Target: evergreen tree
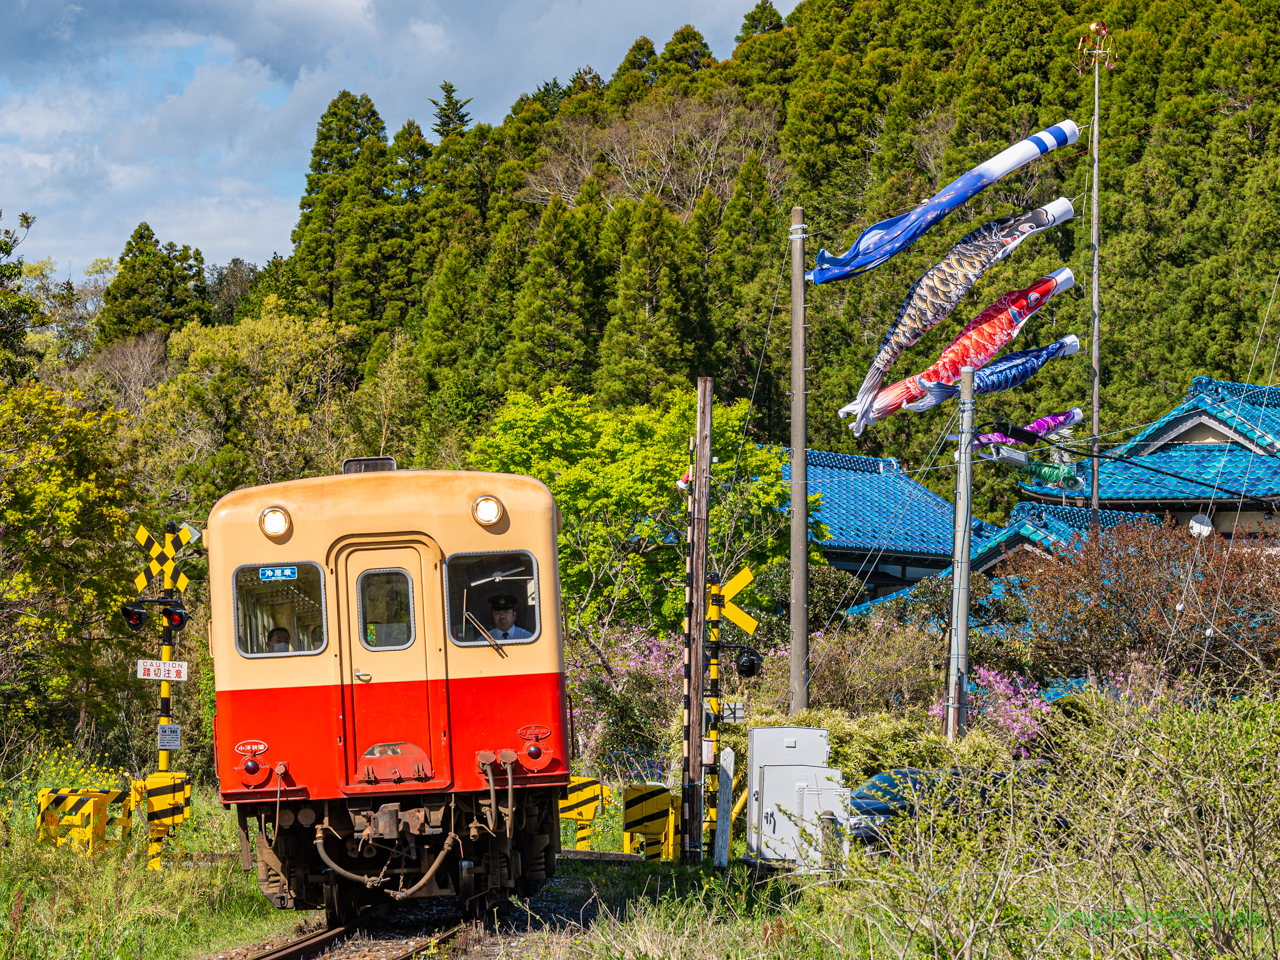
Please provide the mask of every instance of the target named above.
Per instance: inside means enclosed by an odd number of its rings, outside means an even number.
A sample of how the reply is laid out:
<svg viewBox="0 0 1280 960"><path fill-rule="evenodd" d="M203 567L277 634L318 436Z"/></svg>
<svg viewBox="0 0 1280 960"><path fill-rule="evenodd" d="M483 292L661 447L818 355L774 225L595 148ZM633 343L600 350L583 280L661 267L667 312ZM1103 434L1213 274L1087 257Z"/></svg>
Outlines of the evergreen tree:
<svg viewBox="0 0 1280 960"><path fill-rule="evenodd" d="M657 74L653 71L654 62L657 58L656 48L651 40L645 36L640 36L632 45L613 75L612 81L617 82L633 72L637 73L648 83L653 83L657 78Z"/></svg>
<svg viewBox="0 0 1280 960"><path fill-rule="evenodd" d="M589 257L580 228L579 217L557 196L553 196L541 219L527 263L524 282L516 303L516 313L505 342L504 358L498 372L505 383L535 394L545 392L556 386L564 386L580 394L589 390L591 367L588 351L588 292L585 274Z"/></svg>
<svg viewBox="0 0 1280 960"><path fill-rule="evenodd" d="M7 228L0 231L0 382L13 383L28 373L31 365L25 345L28 331L40 313L40 303L23 288L23 258L15 254L16 249L24 240L35 220L30 214L24 213L19 216L18 230Z"/></svg>
<svg viewBox="0 0 1280 960"><path fill-rule="evenodd" d="M689 383L688 366L694 345L689 339L692 323L682 230L678 219L661 205L651 194L634 211L625 252L619 265L616 294L610 306L611 316L600 345L600 364L595 377L597 397L610 406L653 402L671 390Z"/></svg>
<svg viewBox="0 0 1280 960"><path fill-rule="evenodd" d="M357 96L343 90L329 105L318 126L305 193L300 202L301 215L292 235L294 258L308 288L325 308L333 309L338 295L338 250L342 240L337 230L348 188L348 179L364 151L374 144L386 145L385 127L370 98L364 94Z"/></svg>
<svg viewBox="0 0 1280 960"><path fill-rule="evenodd" d="M452 82L446 81L439 85L443 95L443 100L428 99L436 108L434 113L435 121L431 129L442 142L448 137L460 135L465 132L470 123L470 116L464 109L473 99L458 100L457 91Z"/></svg>
<svg viewBox="0 0 1280 960"><path fill-rule="evenodd" d="M389 317L385 316L390 272L401 272L398 258L409 254L398 241L398 220L389 185L388 149L383 142L373 139L365 143L358 160L346 179L346 191L334 226L335 254L333 317L340 322L354 325L358 329L357 347L366 347L377 334L403 317L403 303L396 304Z"/></svg>
<svg viewBox="0 0 1280 960"><path fill-rule="evenodd" d="M770 0L759 0L755 7L744 16L743 26L735 37L735 43L741 44L758 35L781 30L783 26L783 19Z"/></svg>
<svg viewBox="0 0 1280 960"><path fill-rule="evenodd" d="M666 45L657 61L657 73L660 78L673 77L686 77L714 65L716 61L712 52L701 33L691 25L685 25L676 31Z"/></svg>
<svg viewBox="0 0 1280 960"><path fill-rule="evenodd" d="M134 231L118 261L118 272L104 293L102 309L98 321L98 342L102 345L157 330L168 333L192 321L207 321L213 313L208 298L203 257L199 250L169 242L162 245L144 221Z"/></svg>

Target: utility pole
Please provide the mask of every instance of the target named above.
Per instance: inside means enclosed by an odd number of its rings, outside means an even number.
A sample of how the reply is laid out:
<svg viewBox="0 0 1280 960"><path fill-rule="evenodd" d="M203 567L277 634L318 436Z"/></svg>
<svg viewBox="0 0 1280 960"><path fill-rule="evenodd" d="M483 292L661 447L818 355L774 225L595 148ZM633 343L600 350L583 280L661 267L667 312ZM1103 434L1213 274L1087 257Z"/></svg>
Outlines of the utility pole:
<svg viewBox="0 0 1280 960"><path fill-rule="evenodd" d="M1091 22L1088 35L1081 37L1078 46L1078 69L1082 72L1091 60L1094 77L1093 117L1091 127L1091 162L1092 184L1091 195L1092 317L1092 431L1091 498L1091 528L1099 526L1100 496L1099 492L1101 375L1100 286L1100 235L1099 212L1100 172L1100 67L1105 64L1109 70L1114 68L1113 50L1107 38L1108 32L1106 24L1100 20Z"/></svg>
<svg viewBox="0 0 1280 960"><path fill-rule="evenodd" d="M686 568L686 625L684 723L684 757L682 783L682 859L687 863L700 863L702 858L703 796L703 716L702 701L703 653L706 618L709 496L710 486L713 378L699 377L697 384L697 409L695 435L690 442L691 478L689 503L688 554Z"/></svg>
<svg viewBox="0 0 1280 960"><path fill-rule="evenodd" d="M961 371L959 454L955 497L950 644L945 726L948 739L955 741L964 735L967 717L968 638L969 616L969 586L972 510L971 505L974 414L976 404L974 390L974 368L966 366Z"/></svg>
<svg viewBox="0 0 1280 960"><path fill-rule="evenodd" d="M808 585L806 416L807 412L804 269L805 265L804 244L805 225L802 206L792 207L790 234L791 263L791 499L790 558L791 569L790 612L790 711L792 715L808 708L808 647L809 631L807 601Z"/></svg>

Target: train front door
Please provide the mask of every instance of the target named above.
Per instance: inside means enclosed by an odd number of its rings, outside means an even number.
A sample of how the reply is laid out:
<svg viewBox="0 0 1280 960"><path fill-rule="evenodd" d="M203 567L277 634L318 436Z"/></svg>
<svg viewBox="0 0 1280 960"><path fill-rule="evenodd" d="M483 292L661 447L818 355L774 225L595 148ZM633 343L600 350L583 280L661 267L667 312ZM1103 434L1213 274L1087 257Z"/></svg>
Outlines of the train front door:
<svg viewBox="0 0 1280 960"><path fill-rule="evenodd" d="M442 595L440 584L441 552L433 540L422 538L347 544L337 555L340 612L346 748L345 792L352 795L398 792L447 785L449 778L447 711L445 702Z"/></svg>

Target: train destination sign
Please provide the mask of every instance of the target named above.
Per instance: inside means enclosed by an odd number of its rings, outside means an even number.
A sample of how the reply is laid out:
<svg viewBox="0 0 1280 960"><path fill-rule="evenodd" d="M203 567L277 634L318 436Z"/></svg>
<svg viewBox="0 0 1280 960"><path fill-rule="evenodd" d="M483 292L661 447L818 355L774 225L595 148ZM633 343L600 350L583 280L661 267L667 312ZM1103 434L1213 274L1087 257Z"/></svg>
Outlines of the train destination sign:
<svg viewBox="0 0 1280 960"><path fill-rule="evenodd" d="M185 681L188 677L188 663L183 661L143 660L139 659L137 663L137 678L142 679L173 681Z"/></svg>

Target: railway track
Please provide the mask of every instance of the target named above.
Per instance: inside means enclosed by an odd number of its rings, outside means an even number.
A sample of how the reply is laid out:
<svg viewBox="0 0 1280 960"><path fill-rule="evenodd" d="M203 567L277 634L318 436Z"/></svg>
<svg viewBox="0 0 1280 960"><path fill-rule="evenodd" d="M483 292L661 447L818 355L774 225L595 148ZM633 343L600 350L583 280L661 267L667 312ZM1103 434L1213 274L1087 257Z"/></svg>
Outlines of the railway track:
<svg viewBox="0 0 1280 960"><path fill-rule="evenodd" d="M469 928L469 924L461 923L437 933L424 933L413 937L386 939L364 935L371 925L366 918L353 923L312 934L254 956L250 960L314 960L323 956L335 960L408 960L429 950L438 949L452 941Z"/></svg>

